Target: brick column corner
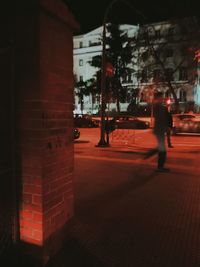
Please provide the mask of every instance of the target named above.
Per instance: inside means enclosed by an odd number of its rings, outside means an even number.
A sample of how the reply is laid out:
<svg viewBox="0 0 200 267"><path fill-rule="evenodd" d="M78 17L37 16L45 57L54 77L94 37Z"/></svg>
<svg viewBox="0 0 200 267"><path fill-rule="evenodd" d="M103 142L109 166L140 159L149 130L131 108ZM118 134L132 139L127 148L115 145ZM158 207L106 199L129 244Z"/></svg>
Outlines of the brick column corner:
<svg viewBox="0 0 200 267"><path fill-rule="evenodd" d="M23 10L23 16L18 17L16 28L17 30L16 53L17 75L20 100L20 128L20 146L21 192L19 211L20 237L23 249L27 251L45 263L59 250L66 235L67 223L74 213L73 174L74 163L73 148L73 38L73 32L77 25L69 11L61 0L37 0L34 4L31 9L25 6Z"/></svg>

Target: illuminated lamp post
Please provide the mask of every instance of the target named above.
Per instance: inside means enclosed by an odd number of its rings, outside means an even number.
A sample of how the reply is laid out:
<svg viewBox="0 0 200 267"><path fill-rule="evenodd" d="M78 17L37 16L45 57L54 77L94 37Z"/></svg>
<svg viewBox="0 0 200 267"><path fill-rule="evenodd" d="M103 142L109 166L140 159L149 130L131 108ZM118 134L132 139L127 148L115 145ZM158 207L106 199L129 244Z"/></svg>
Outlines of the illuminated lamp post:
<svg viewBox="0 0 200 267"><path fill-rule="evenodd" d="M108 15L111 8L117 1L120 1L124 3L135 12L139 14L144 19L145 17L141 12L137 10L134 6L127 1L125 0L113 0L108 6L105 12L103 20L103 25L102 44L102 56L101 75L101 124L100 139L97 145L99 147L107 147L108 145L106 141L105 140L105 118L106 98L105 87L106 83L105 81L106 79L106 24ZM109 70L109 65L107 65L107 66Z"/></svg>
<svg viewBox="0 0 200 267"><path fill-rule="evenodd" d="M166 101L167 106L171 105L171 99L169 97Z"/></svg>
<svg viewBox="0 0 200 267"><path fill-rule="evenodd" d="M106 24L109 11L112 6L117 0L113 0L109 5L106 10L104 15L103 22L103 26L102 45L102 56L101 75L101 125L100 123L101 129L101 133L99 142L97 146L102 147L107 147L108 145L106 141L105 140L105 115L106 97L105 88L106 84L105 79L106 81Z"/></svg>
<svg viewBox="0 0 200 267"><path fill-rule="evenodd" d="M169 113L171 109L171 106L172 102L173 102L171 98L170 97L166 99L166 105L168 109Z"/></svg>

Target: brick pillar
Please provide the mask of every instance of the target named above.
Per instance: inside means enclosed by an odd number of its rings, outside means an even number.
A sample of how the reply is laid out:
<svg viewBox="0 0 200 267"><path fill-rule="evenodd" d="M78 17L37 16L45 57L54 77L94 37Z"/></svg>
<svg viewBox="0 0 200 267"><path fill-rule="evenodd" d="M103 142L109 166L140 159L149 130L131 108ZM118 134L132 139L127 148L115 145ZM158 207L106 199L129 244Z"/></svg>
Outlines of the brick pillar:
<svg viewBox="0 0 200 267"><path fill-rule="evenodd" d="M45 262L53 255L54 255L61 246L66 233L66 228L68 220L73 216L73 204L74 200L73 189L73 167L74 163L73 152L73 71L73 31L77 26L66 6L59 0L38 0L29 2L29 6L25 4L19 11L17 21L17 43L16 48L18 85L20 96L20 154L22 185L20 207L20 239L26 248Z"/></svg>

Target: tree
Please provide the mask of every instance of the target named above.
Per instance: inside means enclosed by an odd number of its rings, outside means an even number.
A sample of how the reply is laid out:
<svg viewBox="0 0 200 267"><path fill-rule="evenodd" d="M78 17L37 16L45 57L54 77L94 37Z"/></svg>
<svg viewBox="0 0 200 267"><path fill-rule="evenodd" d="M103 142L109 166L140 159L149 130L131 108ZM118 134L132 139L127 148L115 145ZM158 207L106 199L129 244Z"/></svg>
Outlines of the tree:
<svg viewBox="0 0 200 267"><path fill-rule="evenodd" d="M200 43L199 20L193 17L191 18L187 18L180 20L172 20L162 24L160 28L157 27L153 24L149 25L145 25L140 29L136 45L139 52L138 54L140 63L140 76L139 74L140 83L153 83L156 91L160 87L164 87L168 89L168 93L172 95L175 102L175 110L179 111L179 100L176 93L176 86L180 87L180 83L175 83L173 78L179 76L178 80L184 80L191 84L194 83L195 77L195 67L194 54Z"/></svg>
<svg viewBox="0 0 200 267"><path fill-rule="evenodd" d="M113 68L113 77L106 76L106 98L108 102L111 99L116 102L117 107L117 111L120 112L120 103L125 97L127 93L125 89L122 85L122 80L123 76L127 76L132 74L133 68L130 63L132 62L133 58L133 52L132 39L130 39L124 31L120 30L119 24L107 24L107 28L106 49L106 62L110 64ZM90 65L98 69L96 77L96 88L97 88L96 92L100 93L100 81L99 77L101 76L101 56L96 56L91 59ZM93 93L93 91L90 92Z"/></svg>
<svg viewBox="0 0 200 267"><path fill-rule="evenodd" d="M77 82L75 80L76 95L78 96L81 107L81 111L83 114L84 106L84 96L91 96L92 102L92 111L93 109L94 103L97 102L99 102L100 88L100 80L101 76L100 74L100 70L98 70L94 76L94 77L85 81L81 81ZM98 101L97 100L98 98Z"/></svg>
<svg viewBox="0 0 200 267"><path fill-rule="evenodd" d="M75 88L77 89L76 91L76 95L78 96L80 103L81 109L81 113L83 113L84 105L84 97L85 95L89 95L90 94L90 90L89 87L88 87L86 82L82 81L77 81L79 82L75 82Z"/></svg>

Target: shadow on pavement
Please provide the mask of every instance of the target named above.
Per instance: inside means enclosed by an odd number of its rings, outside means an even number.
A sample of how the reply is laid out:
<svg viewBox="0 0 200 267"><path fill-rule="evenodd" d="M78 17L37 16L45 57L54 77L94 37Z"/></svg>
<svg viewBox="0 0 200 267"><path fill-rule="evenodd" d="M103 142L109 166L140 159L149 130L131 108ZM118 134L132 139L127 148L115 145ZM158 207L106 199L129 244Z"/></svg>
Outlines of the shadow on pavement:
<svg viewBox="0 0 200 267"><path fill-rule="evenodd" d="M68 267L66 266L73 267L104 267L105 265L104 263L84 247L85 246L80 243L80 241L74 238L69 238L65 243L62 250L49 262L46 267Z"/></svg>
<svg viewBox="0 0 200 267"><path fill-rule="evenodd" d="M111 205L115 203L124 197L125 197L129 194L132 193L139 188L142 187L148 183L153 179L157 177L157 173L153 171L150 174L146 175L141 171L142 170L138 168L137 173L133 174L133 178L125 182L120 184L116 187L110 189L105 192L97 193L91 197L86 198L86 197L78 204L77 208L80 209L78 212L82 210L82 205L84 206L83 211L83 212L88 214L88 216L93 213L93 210L97 210L107 205ZM87 205L87 210L86 208Z"/></svg>
<svg viewBox="0 0 200 267"><path fill-rule="evenodd" d="M74 143L78 144L81 143L79 144L84 143L90 143L90 141L86 140L78 140L74 141Z"/></svg>
<svg viewBox="0 0 200 267"><path fill-rule="evenodd" d="M106 152L112 152L113 153L114 152L122 154L130 154L139 155L143 155L146 153L143 151L130 151L126 150L128 151L124 151L120 150L122 151L118 150L109 150Z"/></svg>
<svg viewBox="0 0 200 267"><path fill-rule="evenodd" d="M187 154L189 153L192 154L200 154L200 150L191 150L187 149L189 150L184 151L186 150L181 150L183 151L179 150L178 153L185 154L183 153Z"/></svg>

